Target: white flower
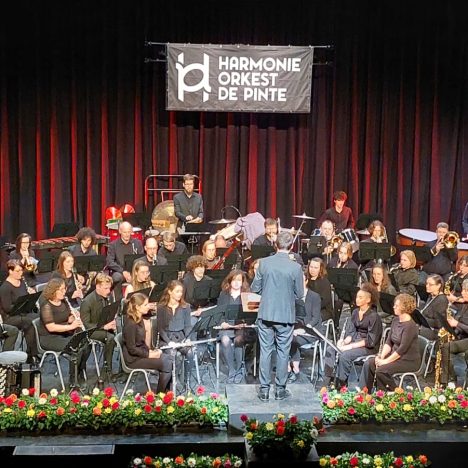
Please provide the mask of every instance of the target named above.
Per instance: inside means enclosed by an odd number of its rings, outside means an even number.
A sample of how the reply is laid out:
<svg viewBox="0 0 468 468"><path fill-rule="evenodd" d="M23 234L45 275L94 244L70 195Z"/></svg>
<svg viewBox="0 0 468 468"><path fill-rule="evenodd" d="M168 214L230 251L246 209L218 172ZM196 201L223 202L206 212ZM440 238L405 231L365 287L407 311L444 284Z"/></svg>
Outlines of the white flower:
<svg viewBox="0 0 468 468"><path fill-rule="evenodd" d="M187 461L188 466L193 467L197 466L196 465L196 459L192 458L188 458Z"/></svg>
<svg viewBox="0 0 468 468"><path fill-rule="evenodd" d="M310 433L311 437L315 438L318 437L318 433L317 429L313 428L310 431Z"/></svg>
<svg viewBox="0 0 468 468"><path fill-rule="evenodd" d="M129 388L128 390L127 388L126 394L129 395L133 395L134 391L133 389Z"/></svg>
<svg viewBox="0 0 468 468"><path fill-rule="evenodd" d="M45 398L39 398L38 403L41 405L45 404L47 401L47 399Z"/></svg>
<svg viewBox="0 0 468 468"><path fill-rule="evenodd" d="M238 468L242 465L242 461L241 460L237 460L234 464L234 467Z"/></svg>
<svg viewBox="0 0 468 468"><path fill-rule="evenodd" d="M134 466L135 465L139 465L142 464L142 460L139 458L135 458L133 461Z"/></svg>
<svg viewBox="0 0 468 468"><path fill-rule="evenodd" d="M413 387L408 385L407 387L406 385L406 390L408 391L412 391L415 389Z"/></svg>
<svg viewBox="0 0 468 468"><path fill-rule="evenodd" d="M155 406L162 406L163 404L162 400L156 400L155 402Z"/></svg>
<svg viewBox="0 0 468 468"><path fill-rule="evenodd" d="M431 404L435 404L437 401L437 397L433 395L433 397L432 395L429 399L429 401Z"/></svg>
<svg viewBox="0 0 468 468"><path fill-rule="evenodd" d="M54 388L50 390L50 395L55 398L56 397L58 396L58 392L57 389Z"/></svg>
<svg viewBox="0 0 468 468"><path fill-rule="evenodd" d="M456 386L454 382L449 382L447 386L447 388L452 389L452 390L456 388Z"/></svg>
<svg viewBox="0 0 468 468"><path fill-rule="evenodd" d="M164 457L166 458L163 458L163 463L165 464L169 464L171 461L172 460L168 457Z"/></svg>
<svg viewBox="0 0 468 468"><path fill-rule="evenodd" d="M95 387L92 391L92 394L95 396L99 395L100 391L99 388Z"/></svg>
<svg viewBox="0 0 468 468"><path fill-rule="evenodd" d="M130 401L128 400L124 400L122 404L122 408L126 408L130 403Z"/></svg>
<svg viewBox="0 0 468 468"><path fill-rule="evenodd" d="M22 391L22 395L25 396L29 396L29 390L27 388L23 388Z"/></svg>
<svg viewBox="0 0 468 468"><path fill-rule="evenodd" d="M364 465L370 464L370 459L368 458L363 458L362 460L363 464L366 464Z"/></svg>
<svg viewBox="0 0 468 468"><path fill-rule="evenodd" d="M445 395L440 395L438 397L438 401L441 403L443 403L447 400L446 399Z"/></svg>

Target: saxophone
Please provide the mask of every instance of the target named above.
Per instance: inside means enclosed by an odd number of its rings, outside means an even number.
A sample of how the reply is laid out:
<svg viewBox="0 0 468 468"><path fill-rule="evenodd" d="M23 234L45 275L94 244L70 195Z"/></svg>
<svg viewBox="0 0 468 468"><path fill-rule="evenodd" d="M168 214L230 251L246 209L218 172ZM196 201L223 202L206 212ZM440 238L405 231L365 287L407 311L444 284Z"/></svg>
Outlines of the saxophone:
<svg viewBox="0 0 468 468"><path fill-rule="evenodd" d="M457 273L451 273L444 285L444 294L446 295L450 295L452 292L452 282L456 277L459 274Z"/></svg>
<svg viewBox="0 0 468 468"><path fill-rule="evenodd" d="M441 328L438 333L438 349L436 354L435 373L435 378L434 387L439 389L440 385L440 379L442 368L442 349L443 345L452 341L456 338L448 331L444 328ZM447 307L446 312L447 319L453 318L450 302Z"/></svg>

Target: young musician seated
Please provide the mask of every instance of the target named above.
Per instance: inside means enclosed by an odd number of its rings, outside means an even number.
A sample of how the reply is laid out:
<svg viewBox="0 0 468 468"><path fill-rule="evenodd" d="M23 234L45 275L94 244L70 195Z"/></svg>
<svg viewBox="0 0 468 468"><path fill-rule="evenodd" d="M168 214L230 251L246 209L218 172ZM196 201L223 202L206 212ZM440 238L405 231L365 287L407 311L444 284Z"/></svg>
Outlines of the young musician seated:
<svg viewBox="0 0 468 468"><path fill-rule="evenodd" d="M387 268L380 264L376 264L372 267L371 272L370 283L376 288L379 293L383 293L392 295L396 296L397 293L396 290L392 284L387 272ZM381 318L383 323L390 325L393 318L383 311L379 298L377 305L377 309L378 313Z"/></svg>
<svg viewBox="0 0 468 468"><path fill-rule="evenodd" d="M274 247L276 240L278 232L278 224L276 219L270 218L266 218L264 224L265 229L265 233L259 236L253 241L253 245L266 246Z"/></svg>
<svg viewBox="0 0 468 468"><path fill-rule="evenodd" d="M40 311L40 320L38 329L39 339L41 344L44 349L60 352L63 351L71 339L74 333L83 330L84 326L77 311L71 309L65 300L66 294L66 288L65 281L60 278L52 278L47 284L43 292L44 301L41 306ZM79 349L75 355L77 368L77 374L80 381L83 377L83 372L86 367L86 361L89 354L89 345L85 345ZM70 360L70 386L76 385L75 378L75 373L74 360Z"/></svg>
<svg viewBox="0 0 468 468"><path fill-rule="evenodd" d="M143 318L148 313L149 307L148 298L143 293L136 293L129 299L127 311L124 319L123 332L123 353L125 361L128 367L132 368L153 369L159 371L159 378L156 393L168 391L171 378L173 361L170 355L164 353L158 348L152 349L151 337L147 334Z"/></svg>
<svg viewBox="0 0 468 468"><path fill-rule="evenodd" d="M332 257L328 265L329 268L337 268L354 269L358 269L358 266L354 260L352 259L353 253L352 245L347 242L343 242L338 249L338 257Z"/></svg>
<svg viewBox="0 0 468 468"><path fill-rule="evenodd" d="M220 259L217 255L215 242L212 240L208 240L203 243L202 252L203 256L206 262L206 269L210 270L219 263ZM224 269L224 264L220 263L222 264L217 269Z"/></svg>
<svg viewBox="0 0 468 468"><path fill-rule="evenodd" d="M437 274L430 274L426 280L426 290L429 295L424 307L420 310L422 314L426 319L431 328L421 327L419 333L421 335L430 340L438 340L438 332L442 326L441 319L442 316L446 316L446 311L449 304L448 300L444 292L444 282L441 276Z"/></svg>
<svg viewBox="0 0 468 468"><path fill-rule="evenodd" d="M34 287L37 283L36 273L37 269L38 261L35 257L35 253L31 248L32 237L26 233L20 233L15 240L15 248L9 255L9 259L20 261L24 269L24 276L30 286Z"/></svg>
<svg viewBox="0 0 468 468"><path fill-rule="evenodd" d="M329 346L325 358L325 375L324 384L328 386L334 377L336 380L336 385L338 388L347 385L348 379L352 366L352 362L357 358L373 354L377 351L382 335L382 322L375 308L378 298L378 294L375 288L369 283L364 283L356 295L356 307L353 311L342 336L337 343L337 347L342 353L337 356L335 350Z"/></svg>
<svg viewBox="0 0 468 468"><path fill-rule="evenodd" d="M410 250L405 250L400 253L400 263L391 268L390 272L393 273L398 292L402 293L406 293L414 296L416 292L416 287L419 283L419 275L416 269L416 258L414 252Z"/></svg>
<svg viewBox="0 0 468 468"><path fill-rule="evenodd" d="M190 333L192 328L191 321L191 307L184 299L184 286L179 280L172 280L165 289L159 302L157 308L157 329L160 345L167 345L171 346L179 344L183 341L190 345ZM186 362L184 379L187 386L193 362L193 355L191 346L178 347L177 351L184 356ZM170 353L171 349L166 352Z"/></svg>
<svg viewBox="0 0 468 468"><path fill-rule="evenodd" d="M188 254L187 246L183 243L176 240L175 234L169 231L164 231L162 235L163 246L159 250L157 254L158 258L161 257L165 258L166 260L172 256Z"/></svg>
<svg viewBox="0 0 468 468"><path fill-rule="evenodd" d="M243 348L246 344L255 342L256 338L256 333L250 328L246 328L240 324L236 325L234 320L227 320L221 324L221 329L218 334L220 340L222 356L228 368L228 378L226 383L241 383L244 376L242 371L243 357ZM227 305L239 306L241 309L241 293L251 291L245 274L242 270L231 270L222 282L221 288L221 292L218 298L217 304L222 306Z"/></svg>
<svg viewBox="0 0 468 468"><path fill-rule="evenodd" d="M85 297L81 305L80 312L81 319L86 329L97 327L100 320L102 309L111 303L109 297L111 293L112 285L112 278L108 275L102 272L97 274L95 281L96 286L95 290ZM116 329L116 318L104 324L101 328L94 331L90 336L91 339L99 341L104 344L104 369L110 376L112 373L112 366L113 354L115 346L114 336Z"/></svg>
<svg viewBox="0 0 468 468"><path fill-rule="evenodd" d="M406 293L399 293L395 299L393 308L396 316L393 320L390 330L382 350L377 355L366 361L363 367L359 381L360 388L367 387L369 391L378 390L393 391L396 386L393 376L395 373L414 372L420 365L420 355L418 339L418 326L413 320L411 315L416 307L416 302L414 297Z"/></svg>
<svg viewBox="0 0 468 468"><path fill-rule="evenodd" d="M62 251L58 258L57 270L53 272L51 278L56 278L64 280L66 287L66 297L69 301L72 307L78 308L80 305L83 298L83 290L84 278L80 275L76 274L74 270L74 256L68 251Z"/></svg>
<svg viewBox="0 0 468 468"><path fill-rule="evenodd" d="M124 297L127 298L129 294L135 292L139 291L143 289L154 287L155 283L151 280L150 276L150 272L148 264L145 260L137 259L133 264L132 270L131 281L129 285L125 289L125 293Z"/></svg>
<svg viewBox="0 0 468 468"><path fill-rule="evenodd" d="M327 273L325 263L321 258L315 257L310 259L306 273L307 284L307 288L319 294L321 298L321 310L322 322L331 319L335 320L335 313L333 308L332 295L333 294L331 284L327 277Z"/></svg>
<svg viewBox="0 0 468 468"><path fill-rule="evenodd" d="M209 276L205 275L206 267L206 261L204 257L199 255L194 255L189 258L186 265L186 272L183 278L183 284L185 292L185 301L189 303L194 308L198 307L197 301L194 297L194 291L197 284L208 281L213 281Z"/></svg>
<svg viewBox="0 0 468 468"><path fill-rule="evenodd" d="M318 339L308 327L312 327L324 331L321 325L322 321L321 310L321 299L319 294L305 287L306 294L304 303L304 315L295 317L297 321L294 328L293 336L290 353L290 363L288 367L288 383L294 383L299 378L300 370L300 360L301 356L300 351L302 345L314 343Z"/></svg>
<svg viewBox="0 0 468 468"><path fill-rule="evenodd" d="M23 331L27 346L28 362L32 363L37 360L37 347L34 329L32 322L37 316L36 310L21 314L10 315L13 309L14 303L18 298L36 292L33 288L26 286L23 275L24 271L20 260L8 260L6 266L7 266L8 276L4 282L0 285L0 311L4 325L9 325L14 327ZM7 346L11 345L8 342Z"/></svg>
<svg viewBox="0 0 468 468"><path fill-rule="evenodd" d="M74 245L69 248L69 252L75 257L82 256L93 256L97 254L94 248L96 244L96 232L90 227L82 227L78 232L76 236L78 243Z"/></svg>
<svg viewBox="0 0 468 468"><path fill-rule="evenodd" d="M442 370L440 380L443 385L445 385L450 381L456 381L456 377L454 369L454 364L455 356L468 351L468 279L465 279L462 284L461 295L466 301L456 315L456 317L448 317L447 321L451 327L455 330L455 341L445 342L442 344L441 355L441 368Z"/></svg>

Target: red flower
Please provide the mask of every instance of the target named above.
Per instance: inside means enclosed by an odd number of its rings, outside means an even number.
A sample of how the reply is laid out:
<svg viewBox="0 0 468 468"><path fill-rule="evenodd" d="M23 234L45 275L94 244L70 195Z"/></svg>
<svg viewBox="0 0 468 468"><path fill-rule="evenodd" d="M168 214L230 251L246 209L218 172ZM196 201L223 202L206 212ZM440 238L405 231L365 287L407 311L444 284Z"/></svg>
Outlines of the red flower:
<svg viewBox="0 0 468 468"><path fill-rule="evenodd" d="M175 464L179 464L180 465L184 463L184 458L181 456L179 456L174 459Z"/></svg>
<svg viewBox="0 0 468 468"><path fill-rule="evenodd" d="M340 399L337 401L337 406L339 407L343 407L344 405L344 401Z"/></svg>
<svg viewBox="0 0 468 468"><path fill-rule="evenodd" d="M78 410L74 407L71 407L69 412L72 414L76 413L77 411Z"/></svg>
<svg viewBox="0 0 468 468"><path fill-rule="evenodd" d="M350 464L350 466L358 466L359 464L359 459L356 457L352 457L349 462Z"/></svg>
<svg viewBox="0 0 468 468"><path fill-rule="evenodd" d="M65 409L61 407L58 407L56 411L56 413L58 416L62 416L65 412Z"/></svg>
<svg viewBox="0 0 468 468"><path fill-rule="evenodd" d="M348 390L349 389L345 386L342 386L340 390L340 393L346 393Z"/></svg>
<svg viewBox="0 0 468 468"><path fill-rule="evenodd" d="M161 406L156 406L155 408L155 412L161 412L161 408L162 410Z"/></svg>
<svg viewBox="0 0 468 468"><path fill-rule="evenodd" d="M120 406L118 401L117 401L113 403L112 406L112 410L117 410L119 407Z"/></svg>
<svg viewBox="0 0 468 468"><path fill-rule="evenodd" d="M202 407L200 411L201 411L202 414L206 414L207 413L207 409L206 407Z"/></svg>
<svg viewBox="0 0 468 468"><path fill-rule="evenodd" d="M277 435L282 436L283 436L285 431L285 427L283 426L278 425L276 432L277 432Z"/></svg>
<svg viewBox="0 0 468 468"><path fill-rule="evenodd" d="M296 424L298 420L297 416L296 415L292 415L294 416L291 416L290 421L291 424Z"/></svg>
<svg viewBox="0 0 468 468"><path fill-rule="evenodd" d="M151 404L152 403L155 401L154 394L151 393L146 396L146 401Z"/></svg>
<svg viewBox="0 0 468 468"><path fill-rule="evenodd" d="M355 398L355 399L358 403L362 403L364 400L363 396L361 395L357 395Z"/></svg>
<svg viewBox="0 0 468 468"><path fill-rule="evenodd" d="M26 405L26 402L23 400L19 400L17 404L19 409L23 409Z"/></svg>
<svg viewBox="0 0 468 468"><path fill-rule="evenodd" d="M284 420L281 419L277 421L277 426L284 426L285 424Z"/></svg>
<svg viewBox="0 0 468 468"><path fill-rule="evenodd" d="M330 464L332 465L336 465L338 464L338 460L336 458L332 457L330 460Z"/></svg>
<svg viewBox="0 0 468 468"><path fill-rule="evenodd" d="M71 401L76 404L80 402L80 396L77 391L73 391L70 395Z"/></svg>
<svg viewBox="0 0 468 468"><path fill-rule="evenodd" d="M170 391L166 393L163 398L163 402L166 404L170 404L172 401L174 397L174 395L172 391Z"/></svg>
<svg viewBox="0 0 468 468"><path fill-rule="evenodd" d="M10 396L6 398L4 402L7 407L13 406L11 405L13 404L15 400Z"/></svg>
<svg viewBox="0 0 468 468"><path fill-rule="evenodd" d="M106 398L102 400L102 404L104 408L106 408L110 406L110 401Z"/></svg>
<svg viewBox="0 0 468 468"><path fill-rule="evenodd" d="M419 456L419 460L422 464L426 465L428 460L426 456L425 455L421 455Z"/></svg>
<svg viewBox="0 0 468 468"><path fill-rule="evenodd" d="M185 401L182 399L180 397L177 401L177 406L182 407L184 406Z"/></svg>
<svg viewBox="0 0 468 468"><path fill-rule="evenodd" d="M38 419L43 419L47 417L47 415L44 411L40 411L37 416Z"/></svg>
<svg viewBox="0 0 468 468"><path fill-rule="evenodd" d="M140 402L142 397L141 396L140 394L136 394L134 398L135 402L139 403Z"/></svg>
<svg viewBox="0 0 468 468"><path fill-rule="evenodd" d="M103 391L107 398L111 398L113 394L113 388L111 387L106 387Z"/></svg>
<svg viewBox="0 0 468 468"><path fill-rule="evenodd" d="M348 410L348 414L350 415L354 415L356 412L354 408L352 407L351 406Z"/></svg>
<svg viewBox="0 0 468 468"><path fill-rule="evenodd" d="M240 420L245 423L248 419L248 416L244 414L243 414L240 416Z"/></svg>
<svg viewBox="0 0 468 468"><path fill-rule="evenodd" d="M32 396L30 397L34 396L35 392L35 388L33 387L31 388L29 388L29 396Z"/></svg>
<svg viewBox="0 0 468 468"><path fill-rule="evenodd" d="M461 407L463 408L467 408L468 406L468 400L464 400L460 402Z"/></svg>
<svg viewBox="0 0 468 468"><path fill-rule="evenodd" d="M55 398L51 398L49 401L50 404L52 405L56 405L57 403L57 399Z"/></svg>
<svg viewBox="0 0 468 468"><path fill-rule="evenodd" d="M143 408L146 413L150 413L152 411L152 407L149 405L145 405L144 408Z"/></svg>
<svg viewBox="0 0 468 468"><path fill-rule="evenodd" d="M205 388L202 386L198 386L196 390L196 394L199 396L203 394L205 392Z"/></svg>
<svg viewBox="0 0 468 468"><path fill-rule="evenodd" d="M402 466L403 464L403 460L400 458L396 458L393 463L397 468Z"/></svg>
<svg viewBox="0 0 468 468"><path fill-rule="evenodd" d="M407 396L408 401L410 401L414 398L413 397L412 393L408 393Z"/></svg>
<svg viewBox="0 0 468 468"><path fill-rule="evenodd" d="M145 456L143 460L144 464L147 465L151 465L152 463L152 458L148 456Z"/></svg>

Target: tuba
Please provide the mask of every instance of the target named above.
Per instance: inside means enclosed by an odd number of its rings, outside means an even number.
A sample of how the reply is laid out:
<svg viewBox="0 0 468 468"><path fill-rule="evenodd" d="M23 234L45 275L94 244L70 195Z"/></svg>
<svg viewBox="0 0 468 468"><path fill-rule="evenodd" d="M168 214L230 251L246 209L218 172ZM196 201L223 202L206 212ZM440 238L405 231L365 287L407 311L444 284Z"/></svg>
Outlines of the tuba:
<svg viewBox="0 0 468 468"><path fill-rule="evenodd" d="M448 231L444 236L442 240L443 244L444 244L445 248L451 249L456 247L460 240L460 237L458 233L454 231Z"/></svg>

